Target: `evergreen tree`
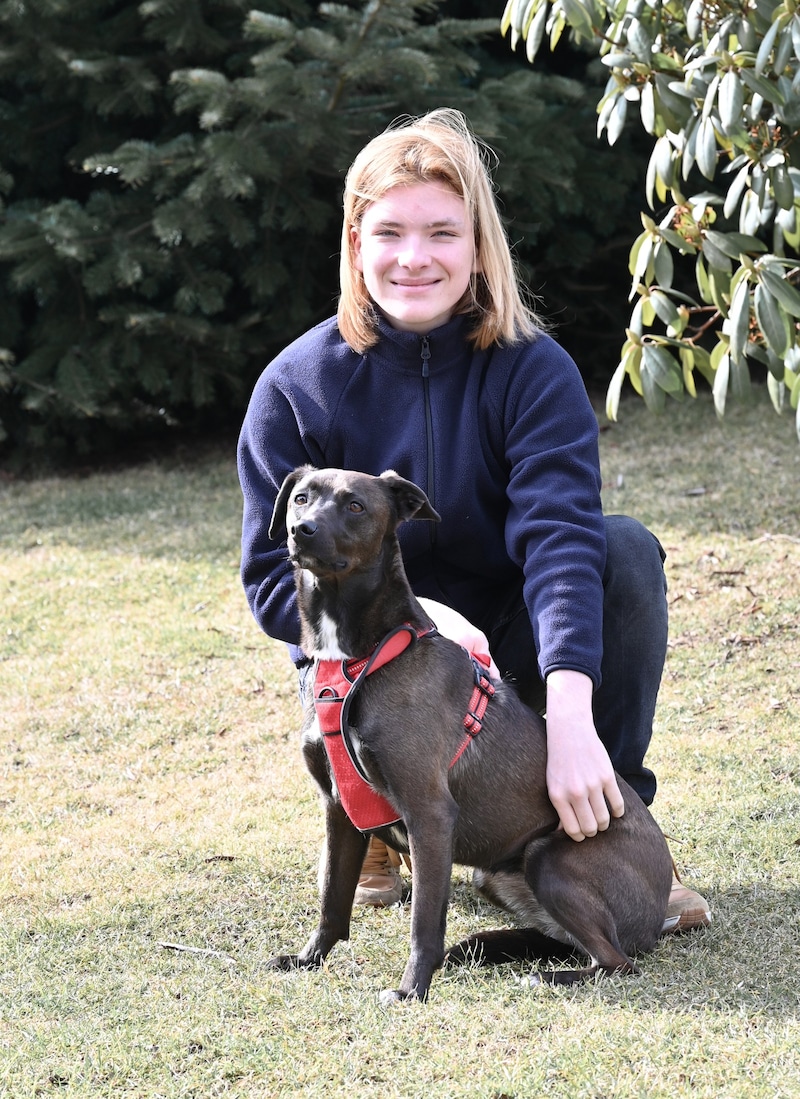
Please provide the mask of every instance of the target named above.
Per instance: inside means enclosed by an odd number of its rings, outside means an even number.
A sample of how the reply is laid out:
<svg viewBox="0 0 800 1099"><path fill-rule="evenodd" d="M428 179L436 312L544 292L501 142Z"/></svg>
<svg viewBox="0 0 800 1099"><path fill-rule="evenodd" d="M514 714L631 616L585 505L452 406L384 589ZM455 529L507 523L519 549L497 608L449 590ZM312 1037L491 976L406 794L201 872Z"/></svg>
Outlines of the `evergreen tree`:
<svg viewBox="0 0 800 1099"><path fill-rule="evenodd" d="M0 189L7 203L0 214L0 347L7 349L0 363L0 413L10 446L26 450L61 445L87 450L156 424L203 425L238 419L255 377L278 348L335 308L342 174L361 145L396 117L445 104L460 107L501 156L498 179L510 218L510 230L535 289L543 284L542 268L572 276L592 255L598 194L606 197L602 223L609 233L625 213L626 171L609 172L591 145L591 105L577 82L533 72L516 61L490 62L481 44L497 36L497 18L444 18L433 0L380 0L312 6L299 0L147 0L135 4L117 0L0 0L2 119L0 130ZM566 296L551 292L544 286L550 304L560 307Z"/></svg>

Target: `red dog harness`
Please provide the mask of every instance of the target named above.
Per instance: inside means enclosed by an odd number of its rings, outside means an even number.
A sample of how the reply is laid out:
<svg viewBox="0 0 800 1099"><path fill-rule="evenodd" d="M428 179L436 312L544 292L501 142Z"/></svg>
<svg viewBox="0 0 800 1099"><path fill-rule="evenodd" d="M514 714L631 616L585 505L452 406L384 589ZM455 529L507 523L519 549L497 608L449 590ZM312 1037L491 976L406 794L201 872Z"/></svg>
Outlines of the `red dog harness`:
<svg viewBox="0 0 800 1099"><path fill-rule="evenodd" d="M399 822L402 818L394 806L373 788L359 760L351 738L348 717L350 706L365 677L392 660L420 638L437 633L434 627L419 631L407 623L388 633L368 657L351 660L318 660L316 666L314 684L314 703L321 731L343 807L353 824L362 832ZM488 658L472 656L475 681L467 713L463 720L465 735L449 765L453 766L482 727L482 722L489 700L495 692L486 670Z"/></svg>

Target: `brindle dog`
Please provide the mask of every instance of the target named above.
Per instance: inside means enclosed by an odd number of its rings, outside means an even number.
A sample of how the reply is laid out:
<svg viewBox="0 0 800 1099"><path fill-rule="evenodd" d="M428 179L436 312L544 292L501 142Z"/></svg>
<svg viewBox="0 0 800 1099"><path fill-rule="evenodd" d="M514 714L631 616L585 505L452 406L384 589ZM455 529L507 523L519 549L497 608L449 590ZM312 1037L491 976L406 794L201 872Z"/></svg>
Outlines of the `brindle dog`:
<svg viewBox="0 0 800 1099"><path fill-rule="evenodd" d="M396 658L368 676L353 703L349 719L359 758L372 784L397 810L403 824L375 830L380 839L412 857L411 953L398 988L381 994L384 1001L427 998L433 972L445 962L567 958L582 952L591 960L586 968L541 970L531 980L567 985L602 973L636 973L631 954L652 949L662 929L671 883L671 857L661 831L636 793L619 777L626 813L598 835L577 843L561 831L545 785L546 742L544 720L520 701L512 685L497 681L479 733L451 768L450 763L465 734L463 722L475 683L471 657L457 644L436 633L421 637ZM440 520L422 489L389 470L377 478L356 472L304 466L287 476L276 501L270 535L286 539L295 570L304 651L318 660L366 657L394 627L406 623L423 632L431 623L409 587L395 530L403 520ZM321 910L319 925L299 954L272 958L272 968L319 967L338 940L348 940L352 903L368 838L351 823L341 803L310 698L301 741L306 764L322 793L326 812L326 842L320 870ZM452 862L474 867L480 891L513 914L524 927L477 934L445 952L444 941Z"/></svg>

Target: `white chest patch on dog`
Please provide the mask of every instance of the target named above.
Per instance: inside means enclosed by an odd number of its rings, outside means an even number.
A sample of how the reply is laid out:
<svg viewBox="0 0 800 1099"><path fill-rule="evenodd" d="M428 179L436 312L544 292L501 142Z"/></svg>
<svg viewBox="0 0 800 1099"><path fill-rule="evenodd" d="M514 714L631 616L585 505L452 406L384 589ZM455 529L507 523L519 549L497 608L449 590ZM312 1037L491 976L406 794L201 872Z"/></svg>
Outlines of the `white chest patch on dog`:
<svg viewBox="0 0 800 1099"><path fill-rule="evenodd" d="M302 743L315 744L322 742L322 736L318 719L315 717L303 731L302 739Z"/></svg>
<svg viewBox="0 0 800 1099"><path fill-rule="evenodd" d="M315 649L314 656L322 660L341 660L346 659L348 655L343 652L339 643L337 623L328 615L323 613L315 631Z"/></svg>

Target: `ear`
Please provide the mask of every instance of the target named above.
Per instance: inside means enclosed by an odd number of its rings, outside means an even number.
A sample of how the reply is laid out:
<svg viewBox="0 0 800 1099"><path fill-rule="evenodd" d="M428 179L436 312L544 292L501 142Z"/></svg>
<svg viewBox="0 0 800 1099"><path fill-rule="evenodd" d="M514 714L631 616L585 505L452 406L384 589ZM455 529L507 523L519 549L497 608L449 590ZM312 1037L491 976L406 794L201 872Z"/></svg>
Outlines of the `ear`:
<svg viewBox="0 0 800 1099"><path fill-rule="evenodd" d="M355 269L363 273L363 260L361 252L361 229L357 226L351 226L350 231L350 237L353 250L352 254L353 258L353 265Z"/></svg>
<svg viewBox="0 0 800 1099"><path fill-rule="evenodd" d="M316 468L308 464L297 468L288 474L282 484L275 502L268 533L270 538L274 540L282 540L287 533L286 524L286 516L289 497L294 487L299 480L308 473Z"/></svg>
<svg viewBox="0 0 800 1099"><path fill-rule="evenodd" d="M388 470L381 474L379 479L389 488L400 522L410 519L440 521L441 517L433 508L424 491L412 482L401 477L392 470Z"/></svg>

